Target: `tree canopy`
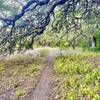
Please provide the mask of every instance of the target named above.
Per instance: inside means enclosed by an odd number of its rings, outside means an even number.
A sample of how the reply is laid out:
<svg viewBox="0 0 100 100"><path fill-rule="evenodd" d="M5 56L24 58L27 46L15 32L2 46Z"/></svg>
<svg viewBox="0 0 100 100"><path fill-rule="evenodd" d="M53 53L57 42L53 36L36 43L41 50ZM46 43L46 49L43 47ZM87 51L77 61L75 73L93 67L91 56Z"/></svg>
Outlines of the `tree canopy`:
<svg viewBox="0 0 100 100"><path fill-rule="evenodd" d="M50 22L52 22L52 26L55 30L59 28L58 32L62 28L66 27L66 32L74 27L76 31L76 29L81 29L82 25L84 24L84 25L88 23L87 27L94 27L94 29L98 27L99 27L99 23L100 13L100 0L5 0L7 1L1 0L0 3L0 42L1 46L2 44L4 45L9 42L10 44L15 45L16 40L21 39L22 39L25 37L30 36L34 37L43 33L46 28L47 24L48 26ZM84 19L84 23L83 21ZM86 31L86 28L85 29Z"/></svg>

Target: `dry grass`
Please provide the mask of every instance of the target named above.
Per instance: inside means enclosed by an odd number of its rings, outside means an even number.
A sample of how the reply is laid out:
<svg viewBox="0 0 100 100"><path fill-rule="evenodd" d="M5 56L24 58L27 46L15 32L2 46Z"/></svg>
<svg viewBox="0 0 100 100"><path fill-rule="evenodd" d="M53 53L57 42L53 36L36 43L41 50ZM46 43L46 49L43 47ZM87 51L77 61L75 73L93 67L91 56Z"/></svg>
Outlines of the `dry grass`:
<svg viewBox="0 0 100 100"><path fill-rule="evenodd" d="M45 54L41 54L41 55L34 58L33 56L23 55L16 55L5 58L0 60L0 100L4 100L2 99L8 100L8 99L12 100L16 100L22 98L27 95L34 89L36 84L38 80L42 70L45 65L45 57L43 55Z"/></svg>

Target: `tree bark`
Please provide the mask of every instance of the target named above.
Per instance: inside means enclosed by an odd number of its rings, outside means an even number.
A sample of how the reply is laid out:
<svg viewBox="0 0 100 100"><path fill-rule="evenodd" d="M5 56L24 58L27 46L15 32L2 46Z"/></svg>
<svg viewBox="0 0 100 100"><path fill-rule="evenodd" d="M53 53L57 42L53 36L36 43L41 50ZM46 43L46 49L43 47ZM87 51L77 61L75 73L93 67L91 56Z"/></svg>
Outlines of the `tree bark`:
<svg viewBox="0 0 100 100"><path fill-rule="evenodd" d="M93 49L94 48L96 47L96 37L97 36L93 35L91 43Z"/></svg>

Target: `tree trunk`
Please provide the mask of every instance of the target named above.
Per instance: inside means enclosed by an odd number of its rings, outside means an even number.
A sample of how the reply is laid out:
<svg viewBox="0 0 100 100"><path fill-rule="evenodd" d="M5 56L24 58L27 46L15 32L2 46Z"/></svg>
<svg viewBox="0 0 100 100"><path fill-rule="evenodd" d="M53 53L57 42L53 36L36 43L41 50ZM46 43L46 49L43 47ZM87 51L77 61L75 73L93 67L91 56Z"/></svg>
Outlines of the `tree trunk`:
<svg viewBox="0 0 100 100"><path fill-rule="evenodd" d="M33 49L34 37L33 35L32 37L30 45L29 43L29 48L32 49Z"/></svg>
<svg viewBox="0 0 100 100"><path fill-rule="evenodd" d="M91 43L92 48L95 48L96 46L96 37L97 36L93 35Z"/></svg>

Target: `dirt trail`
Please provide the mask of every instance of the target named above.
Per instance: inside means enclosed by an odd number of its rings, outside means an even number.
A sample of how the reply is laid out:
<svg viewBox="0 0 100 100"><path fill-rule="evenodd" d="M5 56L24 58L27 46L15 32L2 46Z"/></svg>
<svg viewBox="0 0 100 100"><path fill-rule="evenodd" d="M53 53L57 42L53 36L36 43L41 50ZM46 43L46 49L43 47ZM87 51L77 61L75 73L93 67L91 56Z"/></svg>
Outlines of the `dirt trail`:
<svg viewBox="0 0 100 100"><path fill-rule="evenodd" d="M49 53L48 53L46 61L46 65L42 73L39 81L36 86L35 90L29 95L30 96L24 99L25 100L50 100L49 96L50 98L50 90L51 92L50 88L52 81L51 77L52 75L52 69L53 61L55 58L56 57L60 55L61 53L59 49L57 48L48 48ZM67 54L73 54L77 52L71 51L65 51L67 52L62 52L62 55Z"/></svg>
<svg viewBox="0 0 100 100"><path fill-rule="evenodd" d="M52 77L50 77L52 74L52 64L54 57L52 54L52 50L51 52L50 50L46 60L46 66L43 72L42 73L40 80L35 89L33 93L33 97L32 95L31 100L49 100L50 84L51 79L50 78Z"/></svg>

